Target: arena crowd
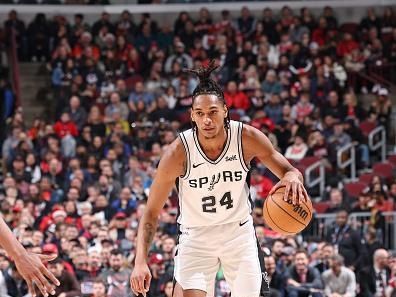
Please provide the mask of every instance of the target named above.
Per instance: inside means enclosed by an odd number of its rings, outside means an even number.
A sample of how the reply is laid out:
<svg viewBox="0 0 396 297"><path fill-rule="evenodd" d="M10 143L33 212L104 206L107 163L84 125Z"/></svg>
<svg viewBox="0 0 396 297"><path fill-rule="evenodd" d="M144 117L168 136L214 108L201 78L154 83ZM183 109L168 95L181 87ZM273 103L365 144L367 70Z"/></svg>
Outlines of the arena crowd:
<svg viewBox="0 0 396 297"><path fill-rule="evenodd" d="M396 257L384 244L383 212L393 210L396 196L396 179L383 180L376 175L356 200L348 197L342 187L342 177L335 165L337 150L349 142L357 142L358 172L369 172L374 158L367 147L367 138L358 127L363 122L381 125L390 133L391 102L388 89L374 84L361 75L373 66L396 62L396 16L392 7L380 12L370 8L355 27L341 25L330 6L316 18L307 7L295 12L286 6L277 14L267 7L256 17L245 6L236 19L225 9L216 20L205 7L196 18L183 10L173 24L159 24L146 12L137 20L126 10L119 17L104 12L94 24L88 24L82 14L76 14L71 22L59 14L50 20L41 12L28 25L19 19L16 11L11 11L1 30L6 41L12 29L16 29L19 61L45 62L52 80L53 115L46 117L39 117L28 127L4 76L0 81L5 100L2 117L7 123L2 149L4 176L0 199L0 211L23 245L32 252L58 254L58 259L47 266L62 281L56 296L130 297L129 278L134 258L137 228L160 157L181 130L190 127L189 111L192 91L198 82L183 69L204 66L213 58L221 66L213 75L223 87L232 118L250 124L266 133L275 147L294 163L311 156L326 160L326 192L321 199L329 202L328 213L335 213L335 224L326 226L324 236L319 237L307 230L302 236L282 237L267 228L262 218L262 204L276 179L261 164L254 164L251 176L251 193L256 206L253 211L258 239L266 254L265 262L269 275L273 296L388 297L396 295ZM173 260L177 238L177 191L172 191L165 206L149 257L153 278L149 296L172 296ZM25 297L28 289L5 252L0 254L0 296ZM362 229L348 223L350 212L371 212ZM221 271L217 274L216 297L228 296L228 289ZM373 99L369 106L362 106L357 97L369 92ZM394 69L389 69L389 77L395 77Z"/></svg>

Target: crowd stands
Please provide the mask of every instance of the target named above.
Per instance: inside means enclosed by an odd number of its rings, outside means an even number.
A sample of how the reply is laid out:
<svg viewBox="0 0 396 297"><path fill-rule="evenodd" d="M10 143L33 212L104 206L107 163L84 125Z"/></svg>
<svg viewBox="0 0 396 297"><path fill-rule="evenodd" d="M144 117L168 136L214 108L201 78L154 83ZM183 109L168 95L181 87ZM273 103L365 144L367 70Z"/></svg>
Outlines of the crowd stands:
<svg viewBox="0 0 396 297"><path fill-rule="evenodd" d="M328 193L321 199L331 201L329 211L337 214L336 224L327 227L326 238L315 238L309 235L283 238L266 228L262 216L263 201L274 184L274 176L259 164L254 164L251 176L252 197L255 201L254 215L258 239L267 256L265 260L274 296L310 296L350 297L395 296L396 263L393 254L382 248L385 234L381 233L381 211L392 210L396 196L396 181L374 178L369 188L355 201L345 195L335 163L337 149L350 142L358 143L358 168L362 171L369 169L373 157L368 150L367 139L357 127L364 121L383 126L390 132L391 103L388 89L373 84L358 74L373 65L396 62L396 16L392 8L385 8L383 13L369 9L354 34L342 27L330 7L326 7L320 17L315 18L306 7L296 12L285 6L277 15L267 8L256 18L245 6L236 20L224 9L220 19L212 19L210 12L203 7L196 19L182 11L173 24L159 24L146 13L135 21L127 10L118 17L104 12L95 23L87 25L82 14L76 14L72 22L59 15L50 20L40 13L26 25L13 10L3 25L6 36L13 27L17 33L19 60L45 61L51 74L53 97L53 118L38 117L31 126L26 126L20 107L8 116L7 136L2 145L2 154L5 173L0 200L0 212L26 248L33 252L58 253L59 259L47 265L62 282L56 293L61 297L86 296L102 297L130 296L129 279L135 251L136 231L160 157L180 131L191 126L188 111L191 104L191 94L198 81L182 70L206 64L214 58L221 67L215 72L215 78L224 88L226 101L233 117L265 131L275 147L294 163L309 155L326 159ZM153 278L149 296L172 296L173 253L177 240L177 193L173 190L165 206L149 257ZM10 260L4 253L0 255L0 296L24 296L28 291ZM352 212L372 212L363 234L347 223L348 214ZM217 277L216 296L227 296L228 289L220 270ZM357 94L373 92L371 105L365 108L358 102Z"/></svg>

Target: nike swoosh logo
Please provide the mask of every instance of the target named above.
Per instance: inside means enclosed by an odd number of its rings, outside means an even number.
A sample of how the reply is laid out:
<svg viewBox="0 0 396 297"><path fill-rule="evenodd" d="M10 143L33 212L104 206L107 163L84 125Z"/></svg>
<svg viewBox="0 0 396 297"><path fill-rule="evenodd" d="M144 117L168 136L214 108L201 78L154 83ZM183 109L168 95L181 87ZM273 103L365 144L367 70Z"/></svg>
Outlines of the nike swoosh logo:
<svg viewBox="0 0 396 297"><path fill-rule="evenodd" d="M196 168L201 165L205 163L203 162L204 163L194 164L193 163L193 168Z"/></svg>
<svg viewBox="0 0 396 297"><path fill-rule="evenodd" d="M242 223L240 221L239 226L242 226L246 224L249 220L246 220L246 221Z"/></svg>

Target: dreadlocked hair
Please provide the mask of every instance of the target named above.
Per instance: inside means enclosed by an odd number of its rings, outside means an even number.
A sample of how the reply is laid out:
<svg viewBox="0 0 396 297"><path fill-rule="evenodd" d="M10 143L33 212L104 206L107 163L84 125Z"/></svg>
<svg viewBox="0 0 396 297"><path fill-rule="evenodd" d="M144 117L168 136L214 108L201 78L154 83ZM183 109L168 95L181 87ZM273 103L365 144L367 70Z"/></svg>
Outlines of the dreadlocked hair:
<svg viewBox="0 0 396 297"><path fill-rule="evenodd" d="M210 77L212 72L220 66L215 64L215 60L211 60L207 67L202 66L196 69L185 69L184 72L191 73L199 77L199 83L193 92L192 97L192 106L196 98L200 95L216 95L219 101L226 105L223 91L221 87ZM229 112L224 120L224 124L227 129L229 128L229 123L230 119ZM194 128L197 128L194 122L193 124Z"/></svg>

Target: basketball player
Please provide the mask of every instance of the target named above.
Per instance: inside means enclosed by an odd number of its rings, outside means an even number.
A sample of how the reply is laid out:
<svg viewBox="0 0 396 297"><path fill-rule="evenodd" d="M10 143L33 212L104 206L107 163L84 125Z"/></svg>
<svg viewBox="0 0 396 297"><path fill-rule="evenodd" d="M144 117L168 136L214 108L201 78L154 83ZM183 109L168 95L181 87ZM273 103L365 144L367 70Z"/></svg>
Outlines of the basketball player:
<svg viewBox="0 0 396 297"><path fill-rule="evenodd" d="M51 295L55 295L55 290L52 284L59 286L60 284L54 275L44 266L42 262L53 261L58 255L46 255L32 254L28 253L18 240L14 236L9 228L0 216L0 246L4 248L8 255L12 258L19 273L26 281L30 294L34 297L36 296L35 286L37 286L41 292L43 296L48 297L48 291Z"/></svg>
<svg viewBox="0 0 396 297"><path fill-rule="evenodd" d="M294 204L306 200L307 194L303 186L303 178L299 171L290 165L288 161L274 149L267 137L257 129L229 119L229 114L221 88L210 77L210 73L217 68L212 61L208 67L189 71L198 75L200 82L194 91L191 115L193 128L180 134L162 157L151 189L145 211L139 226L135 264L131 279L131 287L134 293L146 295L150 284L151 276L147 263L148 252L157 226L158 217L175 182L179 193L179 201L180 213L178 219L180 229L179 241L175 258L175 296L198 297L213 296L215 276L221 264L233 297L250 297L269 296L269 286L260 249L257 244L251 213L252 206L249 198L249 163L255 156L281 180L270 192L285 185L285 198L291 193Z"/></svg>

